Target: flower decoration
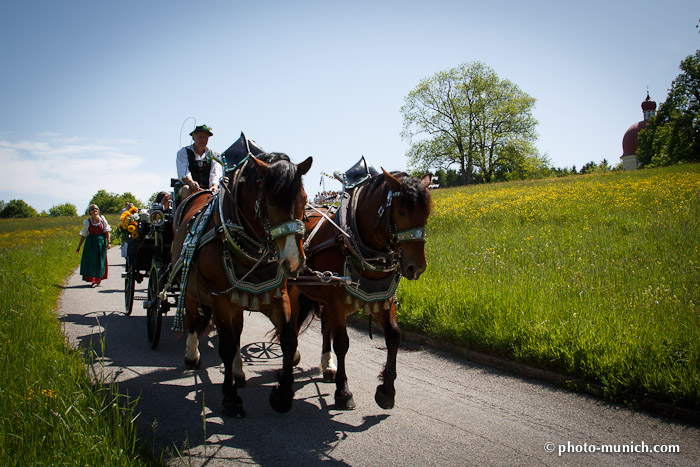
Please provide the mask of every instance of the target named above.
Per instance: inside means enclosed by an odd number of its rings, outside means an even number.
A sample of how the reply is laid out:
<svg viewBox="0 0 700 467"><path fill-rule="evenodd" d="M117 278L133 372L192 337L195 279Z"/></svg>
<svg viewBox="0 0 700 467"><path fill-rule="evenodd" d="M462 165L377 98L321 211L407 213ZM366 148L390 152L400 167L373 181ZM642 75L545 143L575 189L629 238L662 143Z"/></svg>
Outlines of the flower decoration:
<svg viewBox="0 0 700 467"><path fill-rule="evenodd" d="M138 226L140 218L138 208L134 206L129 209L124 211L121 215L120 219L119 228L123 240L126 241L134 240L139 238L139 231Z"/></svg>

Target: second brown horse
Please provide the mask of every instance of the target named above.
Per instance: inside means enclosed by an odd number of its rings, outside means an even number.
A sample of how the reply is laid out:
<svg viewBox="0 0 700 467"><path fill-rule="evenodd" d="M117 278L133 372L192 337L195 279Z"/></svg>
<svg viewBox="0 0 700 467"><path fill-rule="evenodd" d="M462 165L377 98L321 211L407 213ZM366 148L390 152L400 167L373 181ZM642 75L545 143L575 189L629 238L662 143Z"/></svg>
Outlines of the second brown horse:
<svg viewBox="0 0 700 467"><path fill-rule="evenodd" d="M376 389L375 400L382 408L389 409L394 406L397 351L400 343L400 331L396 321L396 301L394 295L400 276L415 281L426 268L424 247L425 227L431 208L431 197L428 189L430 175L418 179L401 172L383 172L350 189L336 212L319 209L307 212L305 249L308 269L320 273L330 272L337 276L351 278L352 284L328 285L290 285L291 303L295 313L299 314L298 325L314 314L320 316L323 336L323 346L321 367L326 381L336 381L335 406L341 409L354 409L355 403L347 382L345 359L350 346L346 325L347 317L362 308L377 320L384 331L387 348L387 360L381 376L382 382ZM337 358L337 369L332 361L331 344Z"/></svg>

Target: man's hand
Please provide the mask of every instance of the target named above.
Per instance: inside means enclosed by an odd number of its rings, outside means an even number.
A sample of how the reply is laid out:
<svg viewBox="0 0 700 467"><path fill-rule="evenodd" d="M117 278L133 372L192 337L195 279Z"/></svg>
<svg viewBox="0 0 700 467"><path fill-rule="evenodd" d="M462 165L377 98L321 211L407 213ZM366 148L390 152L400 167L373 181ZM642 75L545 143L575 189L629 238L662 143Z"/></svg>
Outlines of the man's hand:
<svg viewBox="0 0 700 467"><path fill-rule="evenodd" d="M200 187L198 183L199 182L193 181L195 180L190 180L188 184L192 193L194 193L200 191Z"/></svg>

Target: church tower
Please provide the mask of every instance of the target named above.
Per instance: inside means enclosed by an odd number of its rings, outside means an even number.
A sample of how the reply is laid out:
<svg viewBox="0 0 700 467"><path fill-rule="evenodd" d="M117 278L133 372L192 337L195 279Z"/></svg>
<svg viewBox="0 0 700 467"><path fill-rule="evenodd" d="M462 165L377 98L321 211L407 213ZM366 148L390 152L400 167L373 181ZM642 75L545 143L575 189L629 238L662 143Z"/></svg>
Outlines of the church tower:
<svg viewBox="0 0 700 467"><path fill-rule="evenodd" d="M623 152L621 157L624 170L635 170L639 165L638 158L636 154L638 147L638 133L646 127L648 120L656 114L656 102L651 99L647 90L646 99L642 102L643 120L632 125L625 133L622 140Z"/></svg>

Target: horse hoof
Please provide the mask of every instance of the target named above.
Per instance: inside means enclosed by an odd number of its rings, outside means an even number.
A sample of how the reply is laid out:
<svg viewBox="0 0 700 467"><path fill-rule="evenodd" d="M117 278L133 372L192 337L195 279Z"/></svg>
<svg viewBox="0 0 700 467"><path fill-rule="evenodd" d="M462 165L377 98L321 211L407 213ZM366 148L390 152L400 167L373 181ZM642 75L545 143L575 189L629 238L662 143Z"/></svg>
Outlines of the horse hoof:
<svg viewBox="0 0 700 467"><path fill-rule="evenodd" d="M381 408L386 409L392 409L395 403L395 399L394 394L385 394L381 385L376 388L377 389L375 393L375 401Z"/></svg>
<svg viewBox="0 0 700 467"><path fill-rule="evenodd" d="M323 371L323 382L330 383L334 382L335 380L336 372L333 370L327 369Z"/></svg>
<svg viewBox="0 0 700 467"><path fill-rule="evenodd" d="M201 366L201 359L197 359L196 361L185 358L185 364L186 368L192 370L196 370L200 368Z"/></svg>
<svg viewBox="0 0 700 467"><path fill-rule="evenodd" d="M283 390L277 385L271 392L269 398L270 404L275 411L279 413L285 413L290 411L292 406L294 393L291 389L287 391Z"/></svg>
<svg viewBox="0 0 700 467"><path fill-rule="evenodd" d="M335 396L335 408L341 410L354 410L356 407L352 393L345 391L336 391Z"/></svg>
<svg viewBox="0 0 700 467"><path fill-rule="evenodd" d="M237 388L243 388L247 386L247 381L245 376L234 376L234 387Z"/></svg>
<svg viewBox="0 0 700 467"><path fill-rule="evenodd" d="M245 408L244 410L242 402L239 397L238 399L230 397L225 397L223 401L223 405L222 409L223 415L232 418L244 418L246 415Z"/></svg>
<svg viewBox="0 0 700 467"><path fill-rule="evenodd" d="M295 353L293 362L293 366L298 366L300 362L301 358L301 356L298 350Z"/></svg>

